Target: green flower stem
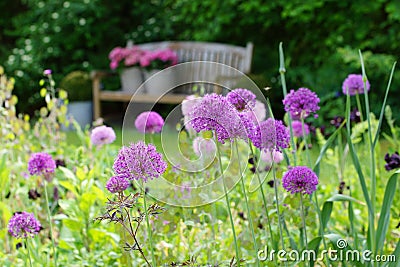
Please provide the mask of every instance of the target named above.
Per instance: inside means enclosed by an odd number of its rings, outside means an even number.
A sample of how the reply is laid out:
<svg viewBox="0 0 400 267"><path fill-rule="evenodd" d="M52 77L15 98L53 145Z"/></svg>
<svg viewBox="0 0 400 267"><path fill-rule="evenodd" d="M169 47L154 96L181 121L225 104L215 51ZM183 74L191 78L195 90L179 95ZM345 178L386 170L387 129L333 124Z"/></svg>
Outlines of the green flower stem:
<svg viewBox="0 0 400 267"><path fill-rule="evenodd" d="M307 233L306 223L305 216L306 216L304 208L303 198L303 194L301 193L300 192L300 197L301 213L302 221L304 233L304 237L306 250L308 250L308 246Z"/></svg>
<svg viewBox="0 0 400 267"><path fill-rule="evenodd" d="M50 235L52 243L53 253L55 267L57 267L57 253L54 240L53 233L53 226L52 221L51 214L49 206L48 194L47 189L47 182L45 176L44 179L44 186L45 196L46 206L48 218L49 223L50 227Z"/></svg>
<svg viewBox="0 0 400 267"><path fill-rule="evenodd" d="M215 131L215 139L218 156L219 165L221 174L226 202L231 225L231 227L233 234L235 248L236 258L238 266L240 266L240 256L238 246L234 224L232 215L230 207L230 202L226 186L224 178L223 169L221 158L221 154L217 137L217 133Z"/></svg>
<svg viewBox="0 0 400 267"><path fill-rule="evenodd" d="M157 266L156 259L155 259L153 243L152 233L149 221L148 211L147 210L146 195L144 182L142 182L142 186L143 202L143 206L145 214L146 224L148 232L149 241L150 245L150 249L152 261L153 266Z"/></svg>
<svg viewBox="0 0 400 267"><path fill-rule="evenodd" d="M284 60L283 45L281 41L279 45L279 49L280 65L279 70L283 92L283 96L286 97L287 93L287 88L285 78L286 68L285 70ZM291 146L293 150L293 166L297 166L296 144L294 141L294 136L293 131L291 114L289 112L288 114L288 121L290 132L290 138ZM269 102L268 100L268 104L269 108L270 108ZM270 110L271 115L273 111Z"/></svg>
<svg viewBox="0 0 400 267"><path fill-rule="evenodd" d="M238 145L238 140L235 140L235 145L238 163L240 175L241 184L243 193L244 193L245 203L247 211L249 223L249 227L251 231L253 241L253 245L255 250L257 266L260 266L260 263L258 257L258 248L255 235L253 221L251 216L250 207L249 209L248 199L245 187L242 170L240 160Z"/></svg>
<svg viewBox="0 0 400 267"><path fill-rule="evenodd" d="M360 118L361 122L364 121L363 117L363 113L361 103L360 98L358 93L356 93L356 99L357 107L360 113Z"/></svg>
<svg viewBox="0 0 400 267"><path fill-rule="evenodd" d="M278 188L277 189L278 182L276 178L276 174L274 161L272 160L271 166L273 174L274 185L274 189L275 195L276 201L275 199L277 213L279 225L279 232L282 245L282 249L285 250L285 246L283 236L282 222L283 218L281 218L280 210L279 205L280 205L279 201ZM273 158L272 151L270 151L270 158L273 159Z"/></svg>
<svg viewBox="0 0 400 267"><path fill-rule="evenodd" d="M272 245L274 246L275 242L274 241L274 237L272 231L271 223L269 215L268 205L263 188L263 186L260 175L257 169L256 170L255 172L257 176L259 183L260 187L260 191L262 195L262 198L264 206L266 210L267 222L271 240ZM254 162L254 164L256 167L257 168L258 166L258 162L252 146L251 143L250 138L248 141L250 149Z"/></svg>
<svg viewBox="0 0 400 267"><path fill-rule="evenodd" d="M28 238L26 238L25 241L25 243L27 251L29 263L30 267L34 266L32 264L32 263L30 251L29 246Z"/></svg>
<svg viewBox="0 0 400 267"><path fill-rule="evenodd" d="M314 197L314 204L315 204L318 216L320 225L321 225L320 229L321 233L320 233L322 237L322 241L324 246L324 250L326 251L328 250L326 242L324 237L325 237L324 229L322 221L322 216L321 211L319 207L318 198L316 193L315 192L313 193ZM327 266L331 266L330 263L329 257L324 257L326 261Z"/></svg>
<svg viewBox="0 0 400 267"><path fill-rule="evenodd" d="M301 118L301 125L302 127L303 137L306 153L307 163L308 167L312 168L311 160L310 155L308 144L307 137L305 130L305 127L304 118Z"/></svg>

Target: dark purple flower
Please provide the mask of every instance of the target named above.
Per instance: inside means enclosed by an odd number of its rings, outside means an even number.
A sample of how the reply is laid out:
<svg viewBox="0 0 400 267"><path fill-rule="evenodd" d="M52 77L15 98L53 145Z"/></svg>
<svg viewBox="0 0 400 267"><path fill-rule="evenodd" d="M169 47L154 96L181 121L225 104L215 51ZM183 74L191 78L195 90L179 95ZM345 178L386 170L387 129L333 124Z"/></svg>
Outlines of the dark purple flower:
<svg viewBox="0 0 400 267"><path fill-rule="evenodd" d="M106 186L107 190L111 192L112 193L119 193L125 190L129 187L130 183L129 181L122 176L118 175L112 177L107 181Z"/></svg>
<svg viewBox="0 0 400 267"><path fill-rule="evenodd" d="M344 117L339 116L335 116L332 120L331 118L330 124L334 126L335 128L339 128L342 123L343 123L344 119Z"/></svg>
<svg viewBox="0 0 400 267"><path fill-rule="evenodd" d="M217 135L217 138L220 143L224 143L226 139L241 138L247 141L248 135L247 124L251 122L249 116L245 114L238 113L235 107L231 103L227 101L226 97L214 93L205 95L193 108L192 112L189 115L190 122L196 132L207 131L215 131Z"/></svg>
<svg viewBox="0 0 400 267"><path fill-rule="evenodd" d="M36 235L40 231L41 227L41 226L40 222L36 220L33 213L24 212L20 212L15 214L14 215L10 220L8 224L8 232L13 236L17 238L23 238L32 237Z"/></svg>
<svg viewBox="0 0 400 267"><path fill-rule="evenodd" d="M351 74L347 76L342 85L342 88L343 94L347 95L347 94L351 95L362 94L364 93L364 85L363 78L361 74ZM368 92L370 89L370 84L367 79L366 84L366 88Z"/></svg>
<svg viewBox="0 0 400 267"><path fill-rule="evenodd" d="M116 137L115 133L113 129L113 128L102 125L102 126L95 127L92 131L91 134L90 139L91 137L91 142L95 145L99 146L107 144L109 144L115 141Z"/></svg>
<svg viewBox="0 0 400 267"><path fill-rule="evenodd" d="M319 104L320 100L316 93L312 92L309 88L299 88L297 91L291 90L289 94L288 93L283 101L285 111L290 113L293 119L299 120L299 119L308 117L310 114L314 113L320 109ZM317 117L316 113L313 117Z"/></svg>
<svg viewBox="0 0 400 267"><path fill-rule="evenodd" d="M148 111L140 114L138 116L135 121L135 126L138 131L142 133L150 133L152 134L161 132L164 122L163 118L156 112L152 111Z"/></svg>
<svg viewBox="0 0 400 267"><path fill-rule="evenodd" d="M385 156L385 160L387 164L385 164L385 169L388 171L393 170L399 168L400 168L400 157L398 152L397 151L391 155L390 156L388 152Z"/></svg>
<svg viewBox="0 0 400 267"><path fill-rule="evenodd" d="M316 174L312 170L305 166L297 166L295 167L290 167L288 171L284 175L282 179L282 186L289 192L293 194L298 193L307 194L311 195L315 191L318 184L318 178Z"/></svg>
<svg viewBox="0 0 400 267"><path fill-rule="evenodd" d="M303 129L302 122L300 121L295 120L291 122L293 123L292 124L293 134L296 137L303 137ZM310 132L310 130L308 124L304 123L304 131L307 136Z"/></svg>
<svg viewBox="0 0 400 267"><path fill-rule="evenodd" d="M156 147L152 144L146 145L143 141L139 141L138 143L132 144L128 147L122 147L118 154L113 166L115 173L128 180L142 180L146 182L150 179L157 178L164 173L167 167L167 163L162 159L162 155L156 151Z"/></svg>
<svg viewBox="0 0 400 267"><path fill-rule="evenodd" d="M239 88L238 88L229 92L226 96L227 101L231 103L238 111L251 110L255 107L256 101L256 95L247 89Z"/></svg>
<svg viewBox="0 0 400 267"><path fill-rule="evenodd" d="M41 194L36 190L38 189L30 189L28 192L28 198L34 200L35 200L40 197L41 197Z"/></svg>
<svg viewBox="0 0 400 267"><path fill-rule="evenodd" d="M54 171L56 167L55 161L53 160L52 156L48 154L43 152L38 152L40 153L36 153L32 154L29 160L28 165L28 170L31 176L32 175L42 175L50 173L54 173Z"/></svg>
<svg viewBox="0 0 400 267"><path fill-rule="evenodd" d="M357 108L355 108L351 111L350 116L350 121L354 122L356 123L361 122L361 114Z"/></svg>
<svg viewBox="0 0 400 267"><path fill-rule="evenodd" d="M286 126L284 126L283 122L279 120L274 120L273 118L269 118L259 124L254 132L250 138L254 145L258 148L264 150L275 151L273 150L281 151L281 149L289 148L290 135L288 130Z"/></svg>

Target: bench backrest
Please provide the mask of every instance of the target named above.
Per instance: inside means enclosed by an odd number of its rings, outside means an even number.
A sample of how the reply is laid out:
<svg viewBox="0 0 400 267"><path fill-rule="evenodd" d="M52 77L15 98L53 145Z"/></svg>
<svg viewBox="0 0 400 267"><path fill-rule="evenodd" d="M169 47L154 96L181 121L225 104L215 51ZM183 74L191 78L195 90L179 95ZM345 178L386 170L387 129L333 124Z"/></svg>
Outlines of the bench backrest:
<svg viewBox="0 0 400 267"><path fill-rule="evenodd" d="M246 47L243 47L225 44L204 42L180 41L166 41L164 42L157 42L142 44L138 44L139 47L143 49L152 50L165 48L169 48L173 50L178 54L179 62L202 61L208 61L220 63L230 66L246 74L250 73L253 49L253 43L248 43Z"/></svg>

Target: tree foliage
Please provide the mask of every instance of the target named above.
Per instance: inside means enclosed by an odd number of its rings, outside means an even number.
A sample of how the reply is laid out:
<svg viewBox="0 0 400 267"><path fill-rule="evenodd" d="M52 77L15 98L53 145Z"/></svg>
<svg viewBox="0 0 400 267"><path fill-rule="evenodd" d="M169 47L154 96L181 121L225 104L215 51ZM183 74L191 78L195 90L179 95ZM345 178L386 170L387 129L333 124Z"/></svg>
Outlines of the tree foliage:
<svg viewBox="0 0 400 267"><path fill-rule="evenodd" d="M1 50L0 59L6 60L6 70L22 78L25 83L16 85L18 94L27 91L31 94L36 91L36 80L44 68L50 68L62 76L73 70L90 70L94 68L108 68L107 54L115 46L125 44L128 39L132 39L136 43L165 40L191 40L212 41L244 45L251 40L255 45L253 72L264 76L262 86L272 86L272 99L279 99L278 52L278 45L282 40L285 49L286 65L290 71L287 75L289 87L296 88L302 86L308 87L323 95L339 91L343 80L350 73L360 73L358 48L365 54L367 73L373 90L372 102L378 99L382 93L393 61L397 60L400 50L397 42L400 38L400 4L394 0L382 0L366 3L360 0L346 1L319 0L311 1L290 0L286 1L238 0L215 1L167 0L137 1L83 0L60 1L55 0L26 0L21 3L20 13L12 19L12 26L4 18L0 21L7 29L0 37L8 42L7 47L13 47L9 52ZM399 93L399 77L395 75L392 95ZM389 99L389 104L398 104Z"/></svg>

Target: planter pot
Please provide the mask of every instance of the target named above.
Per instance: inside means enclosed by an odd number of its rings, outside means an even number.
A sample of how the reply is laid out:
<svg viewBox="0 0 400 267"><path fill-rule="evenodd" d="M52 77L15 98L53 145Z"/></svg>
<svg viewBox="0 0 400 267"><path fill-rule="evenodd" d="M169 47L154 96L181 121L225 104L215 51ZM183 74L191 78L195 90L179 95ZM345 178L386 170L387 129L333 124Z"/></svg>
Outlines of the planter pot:
<svg viewBox="0 0 400 267"><path fill-rule="evenodd" d="M174 90L171 90L177 86L177 82L176 73L170 69L165 69L167 70L153 70L149 71L145 70L144 72L145 84L146 92L150 95L154 95L161 96Z"/></svg>
<svg viewBox="0 0 400 267"><path fill-rule="evenodd" d="M89 126L92 122L93 118L92 114L93 106L92 101L74 101L70 103L69 102L67 109L67 117L68 119L72 117L73 117L83 130L88 124ZM74 127L71 123L68 128L64 127L63 126L64 130L72 130L75 128Z"/></svg>
<svg viewBox="0 0 400 267"><path fill-rule="evenodd" d="M140 87L143 82L143 77L141 69L138 67L130 67L132 68L127 68L121 71L120 76L121 81L122 91L129 92L133 94L136 93L137 89Z"/></svg>

